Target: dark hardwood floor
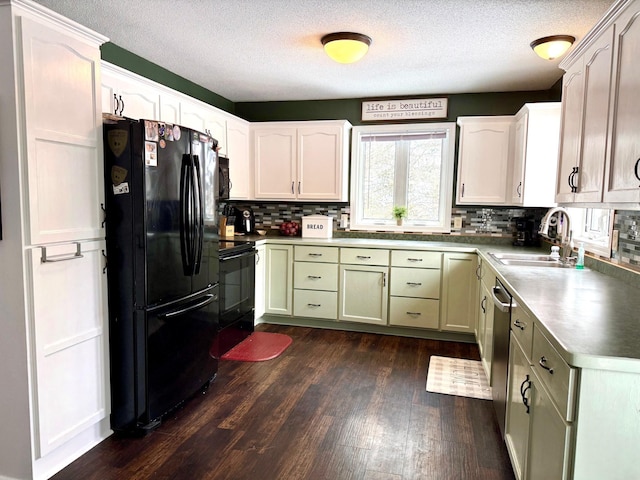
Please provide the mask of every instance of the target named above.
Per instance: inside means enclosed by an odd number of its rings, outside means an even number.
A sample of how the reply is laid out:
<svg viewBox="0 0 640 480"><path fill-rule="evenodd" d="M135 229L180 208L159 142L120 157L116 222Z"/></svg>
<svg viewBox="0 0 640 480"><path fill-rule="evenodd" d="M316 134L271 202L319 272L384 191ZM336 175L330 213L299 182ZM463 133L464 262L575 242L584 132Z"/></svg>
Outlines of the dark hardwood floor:
<svg viewBox="0 0 640 480"><path fill-rule="evenodd" d="M76 479L209 479L256 480L325 479L409 480L414 479L453 480L514 479L506 448L500 436L491 402L425 392L428 362L431 354L479 360L477 346L468 344L294 327L259 325L258 330L284 333L293 337L293 344L279 357L268 362L250 363L221 361L218 378L205 395L198 395L164 421L157 430L143 438L110 437L53 477L57 480Z"/></svg>

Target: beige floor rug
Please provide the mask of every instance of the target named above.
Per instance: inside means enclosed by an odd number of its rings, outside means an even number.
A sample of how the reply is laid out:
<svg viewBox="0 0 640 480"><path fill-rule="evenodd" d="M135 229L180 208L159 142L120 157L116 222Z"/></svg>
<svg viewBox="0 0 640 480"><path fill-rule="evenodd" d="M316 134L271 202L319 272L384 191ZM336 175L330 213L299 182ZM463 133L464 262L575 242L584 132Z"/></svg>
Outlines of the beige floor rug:
<svg viewBox="0 0 640 480"><path fill-rule="evenodd" d="M447 357L431 356L427 376L426 391L430 392L469 397L481 399L492 400L491 389L489 385L481 362L477 361Z"/></svg>

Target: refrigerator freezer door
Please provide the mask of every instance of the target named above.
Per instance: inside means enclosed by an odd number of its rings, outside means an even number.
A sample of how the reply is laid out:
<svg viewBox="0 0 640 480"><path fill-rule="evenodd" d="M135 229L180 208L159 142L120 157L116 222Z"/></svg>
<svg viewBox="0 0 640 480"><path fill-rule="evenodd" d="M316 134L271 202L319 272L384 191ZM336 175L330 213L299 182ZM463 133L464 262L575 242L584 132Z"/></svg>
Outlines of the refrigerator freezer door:
<svg viewBox="0 0 640 480"><path fill-rule="evenodd" d="M147 313L147 380L148 384L147 411L143 421L153 421L182 402L200 389L208 387L208 382L216 375L218 362L210 356L209 350L217 331L218 286L206 290L199 295L195 295L183 302L168 308L158 309Z"/></svg>

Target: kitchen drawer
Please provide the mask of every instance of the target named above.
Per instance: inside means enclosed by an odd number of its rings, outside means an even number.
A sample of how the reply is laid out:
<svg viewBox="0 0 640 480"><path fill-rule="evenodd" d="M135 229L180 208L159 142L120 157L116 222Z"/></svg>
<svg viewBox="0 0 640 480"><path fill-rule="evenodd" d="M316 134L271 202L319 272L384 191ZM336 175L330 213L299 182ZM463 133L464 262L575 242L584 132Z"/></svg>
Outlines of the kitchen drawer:
<svg viewBox="0 0 640 480"><path fill-rule="evenodd" d="M347 248L340 248L340 263L345 264L365 265L388 266L389 264L389 250L379 249Z"/></svg>
<svg viewBox="0 0 640 480"><path fill-rule="evenodd" d="M298 289L338 291L338 264L303 262L294 262L294 288Z"/></svg>
<svg viewBox="0 0 640 480"><path fill-rule="evenodd" d="M422 328L437 329L439 326L439 300L415 298L393 297L390 297L389 324L392 325Z"/></svg>
<svg viewBox="0 0 640 480"><path fill-rule="evenodd" d="M338 263L339 257L339 248L337 247L300 246L294 246L294 261L310 261L324 263Z"/></svg>
<svg viewBox="0 0 640 480"><path fill-rule="evenodd" d="M391 253L391 266L396 267L432 268L439 269L441 268L442 258L442 253L438 252L407 251L403 250L393 250Z"/></svg>
<svg viewBox="0 0 640 480"><path fill-rule="evenodd" d="M426 298L438 299L440 296L440 279L441 273L439 269L421 269L409 268L391 267L390 292L391 295L396 296Z"/></svg>
<svg viewBox="0 0 640 480"><path fill-rule="evenodd" d="M572 421L574 416L575 395L577 386L577 369L570 367L563 359L547 339L540 329L534 327L533 338L533 349L532 364L535 371L544 384L561 416L567 421Z"/></svg>
<svg viewBox="0 0 640 480"><path fill-rule="evenodd" d="M293 314L297 317L308 317L332 320L337 320L338 304L338 292L332 292L320 291L300 290L294 290Z"/></svg>
<svg viewBox="0 0 640 480"><path fill-rule="evenodd" d="M534 325L533 318L520 306L517 306L512 309L511 318L511 329L514 335L517 339L528 361L531 362L532 358L533 333Z"/></svg>

